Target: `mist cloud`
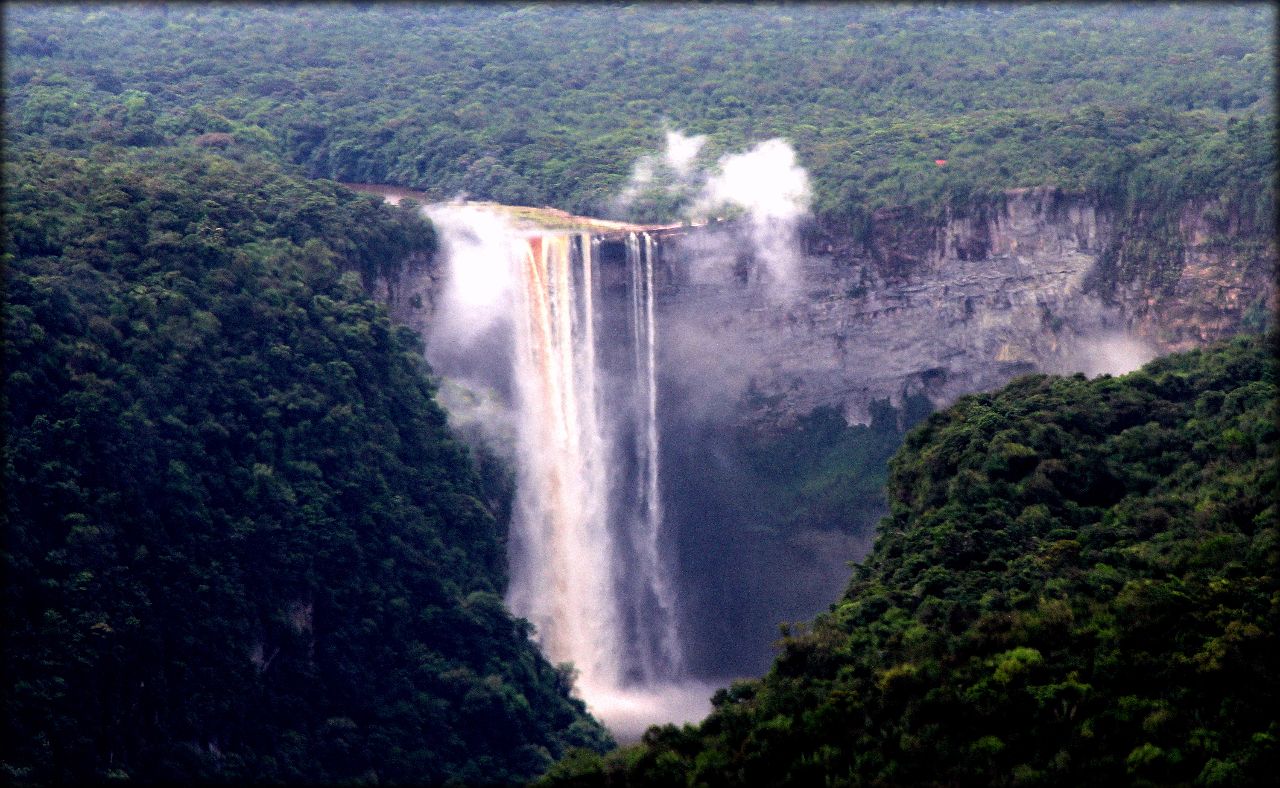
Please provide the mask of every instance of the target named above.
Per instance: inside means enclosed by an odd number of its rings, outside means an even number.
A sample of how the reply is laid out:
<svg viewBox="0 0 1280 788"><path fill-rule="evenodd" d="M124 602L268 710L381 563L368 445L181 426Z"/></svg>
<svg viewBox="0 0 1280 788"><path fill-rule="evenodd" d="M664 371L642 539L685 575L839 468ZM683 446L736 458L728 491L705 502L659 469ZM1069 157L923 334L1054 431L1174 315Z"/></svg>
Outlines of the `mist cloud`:
<svg viewBox="0 0 1280 788"><path fill-rule="evenodd" d="M479 436L502 456L511 457L515 446L515 415L511 412L512 320L515 298L513 270L521 236L505 216L479 206L440 203L423 209L439 230L444 268L438 301L425 342L426 358L441 379L439 396L455 429L470 437Z"/></svg>
<svg viewBox="0 0 1280 788"><path fill-rule="evenodd" d="M693 164L696 157L705 143L706 139L704 135L688 136L677 130L669 130L666 134L666 149L664 159L667 164L678 176L687 177L691 174Z"/></svg>
<svg viewBox="0 0 1280 788"><path fill-rule="evenodd" d="M442 257L447 263L441 307L435 316L437 324L432 333L441 335L442 340L457 344L469 344L497 322L509 317L512 297L512 257L516 253L513 243L517 236L509 222L500 214L473 206L445 204L429 206L425 212L440 230Z"/></svg>
<svg viewBox="0 0 1280 788"><path fill-rule="evenodd" d="M633 166L631 177L618 198L616 207L625 214L637 209L644 200L658 200L671 204L687 203L697 191L700 185L701 175L695 167L695 161L707 138L702 135L687 135L678 130L667 130L665 137L664 153L641 157Z"/></svg>
<svg viewBox="0 0 1280 788"><path fill-rule="evenodd" d="M736 205L744 209L754 218L776 221L793 221L808 211L810 190L806 171L798 165L795 151L786 140L775 138L759 144L745 153L730 155L721 158L717 166L718 172L707 180L701 200L695 207L695 213L709 215L722 205Z"/></svg>
<svg viewBox="0 0 1280 788"><path fill-rule="evenodd" d="M1090 377L1106 374L1120 375L1136 370L1159 355L1157 349L1140 339L1121 331L1117 331L1083 336L1077 338L1070 351L1054 371L1067 374L1081 372Z"/></svg>
<svg viewBox="0 0 1280 788"><path fill-rule="evenodd" d="M750 233L756 259L762 262L774 288L787 295L795 289L800 259L800 252L796 234L799 220L809 211L811 194L807 172L798 164L795 151L786 140L775 138L759 144L745 153L720 158L716 173L706 181L700 200L694 207L694 214L713 215L725 206L735 206L745 211L751 227Z"/></svg>
<svg viewBox="0 0 1280 788"><path fill-rule="evenodd" d="M698 168L698 157L706 143L705 136L689 136L678 130L667 130L664 152L643 157L634 164L631 178L617 200L618 210L642 220L653 220L664 211L677 210L687 222L701 223L714 218L741 214L748 227L748 243L740 251L760 262L760 274L774 294L788 297L797 289L800 254L796 234L799 220L810 211L811 191L808 174L799 164L794 148L785 140L777 137L758 144L744 152L722 156L711 168ZM707 250L715 258L695 267L723 274L738 255L731 251Z"/></svg>

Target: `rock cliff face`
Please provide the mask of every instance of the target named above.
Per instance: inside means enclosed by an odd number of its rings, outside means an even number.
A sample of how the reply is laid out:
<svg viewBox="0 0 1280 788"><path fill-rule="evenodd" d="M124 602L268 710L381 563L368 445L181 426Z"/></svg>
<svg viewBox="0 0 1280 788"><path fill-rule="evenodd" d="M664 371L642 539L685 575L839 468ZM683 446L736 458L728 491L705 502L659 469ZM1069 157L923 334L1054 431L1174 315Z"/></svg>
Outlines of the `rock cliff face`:
<svg viewBox="0 0 1280 788"><path fill-rule="evenodd" d="M365 285L373 297L387 306L393 320L414 330L424 337L429 333L436 302L442 283L442 272L436 261L421 255L415 255L403 261L395 272Z"/></svg>
<svg viewBox="0 0 1280 788"><path fill-rule="evenodd" d="M865 240L857 241L805 227L797 276L789 291L767 281L742 232L730 224L662 233L663 274L659 300L665 354L673 388L715 386L743 391L752 419L781 423L818 405L840 406L851 420L864 420L870 400L924 393L940 406L967 392L993 388L1027 371L1121 373L1156 355L1202 344L1255 326L1274 305L1275 240L1244 241L1222 226L1215 204L1187 205L1181 214L1174 246L1180 259L1167 260L1165 279L1155 291L1151 282L1116 282L1106 267L1122 269L1125 234L1113 217L1082 199L1039 188L1008 192L1002 204L966 216L930 221L899 209L878 212Z"/></svg>
<svg viewBox="0 0 1280 788"><path fill-rule="evenodd" d="M750 419L781 424L820 405L838 406L853 421L865 420L869 401L924 393L939 407L968 392L994 388L1027 371L1121 373L1155 356L1201 345L1246 330L1258 330L1275 308L1276 243L1274 237L1225 213L1217 202L1188 203L1179 211L1158 282L1148 277L1122 278L1131 228L1085 200L1046 188L1008 191L1001 203L961 216L927 219L904 209L881 209L862 240L814 226L801 228L795 279L787 290L768 280L746 228L731 223L658 231L658 308L665 384L673 395L708 391L740 398ZM408 260L397 275L372 285L397 320L428 335L442 274L428 260ZM626 272L606 270L625 263L623 234L601 235L605 276L623 282Z"/></svg>
<svg viewBox="0 0 1280 788"><path fill-rule="evenodd" d="M1216 201L1200 201L1184 205L1177 215L1173 281L1162 288L1153 288L1138 281L1119 283L1104 293L1126 314L1128 328L1154 345L1163 353L1189 349L1246 330L1260 330L1266 316L1276 311L1277 248L1274 228L1259 228L1231 213Z"/></svg>
<svg viewBox="0 0 1280 788"><path fill-rule="evenodd" d="M1008 192L1000 203L967 215L932 220L903 210L881 211L861 240L806 227L789 281L771 281L758 255L760 228L723 225L660 232L661 284L658 294L664 489L688 630L697 634L688 648L692 666L709 671L729 666L747 675L766 670L770 654L758 645L769 641L777 621L802 620L825 607L848 580L844 560L862 558L871 542L870 529L848 521L810 522L776 534L754 533L714 481L735 478L736 458L724 425L745 422L765 431L784 426L821 405L839 407L850 421L868 422L872 401L887 399L900 406L925 394L939 408L966 393L993 389L1028 371L1122 373L1157 355L1206 343L1243 330L1257 330L1274 302L1275 239L1235 222L1215 204L1189 205L1138 230L1086 201L1046 190ZM1165 237L1150 241L1156 225Z"/></svg>

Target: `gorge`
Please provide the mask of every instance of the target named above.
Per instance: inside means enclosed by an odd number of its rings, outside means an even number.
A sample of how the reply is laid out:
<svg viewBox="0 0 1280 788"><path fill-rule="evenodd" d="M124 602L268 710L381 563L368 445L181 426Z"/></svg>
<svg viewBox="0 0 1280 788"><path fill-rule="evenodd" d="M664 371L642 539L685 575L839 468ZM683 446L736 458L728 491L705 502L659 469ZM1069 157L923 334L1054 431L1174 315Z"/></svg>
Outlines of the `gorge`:
<svg viewBox="0 0 1280 788"><path fill-rule="evenodd" d="M625 737L658 720L695 716L707 688L688 684L690 678L715 683L765 670L778 622L808 618L837 596L848 576L845 563L870 549L870 528L863 523L763 536L735 519L716 486L739 460L720 435L732 424L765 434L786 431L816 408L835 408L851 423L868 422L887 402L901 421L912 408L945 406L965 393L990 389L1031 371L1122 373L1157 355L1226 337L1267 313L1275 298L1269 277L1275 244L1237 224L1234 244L1214 230L1212 205L1185 206L1177 229L1184 249L1173 286L1153 290L1105 280L1105 265L1123 252L1116 220L1105 208L1048 188L1010 191L991 209L929 221L902 211L881 211L861 242L803 223L791 239L797 261L794 280L779 288L761 259L758 229L741 220L690 226L641 227L546 215L569 230L513 222L512 208L438 205L428 210L444 238L443 265L410 262L374 287L397 319L421 330L433 368L447 380L441 395L456 425L473 425L518 468L517 503L509 547L513 582L507 598L514 611L532 621L551 660L573 662L592 710Z"/></svg>

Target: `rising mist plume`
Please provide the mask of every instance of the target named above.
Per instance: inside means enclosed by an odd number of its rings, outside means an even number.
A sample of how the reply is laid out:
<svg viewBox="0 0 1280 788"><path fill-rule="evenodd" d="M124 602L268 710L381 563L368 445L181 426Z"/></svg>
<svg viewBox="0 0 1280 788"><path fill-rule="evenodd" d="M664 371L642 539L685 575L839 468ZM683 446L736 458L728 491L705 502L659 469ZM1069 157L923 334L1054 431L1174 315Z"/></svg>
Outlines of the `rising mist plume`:
<svg viewBox="0 0 1280 788"><path fill-rule="evenodd" d="M796 233L799 220L809 211L810 193L808 174L798 163L795 151L786 140L775 138L759 144L745 153L726 156L718 162L717 173L706 181L700 200L694 206L694 214L713 215L725 206L733 206L744 210L751 227L750 233L756 259L761 261L776 292L791 293L797 283L800 254Z"/></svg>
<svg viewBox="0 0 1280 788"><path fill-rule="evenodd" d="M739 214L747 221L749 242L742 250L729 250L724 238L717 238L703 253L695 256L694 275L702 278L713 271L715 276L727 276L738 251L749 253L760 263L759 272L773 293L783 295L793 292L798 282L800 253L796 236L799 220L809 212L811 191L807 172L799 165L795 151L787 140L776 138L760 143L743 153L723 155L711 168L699 168L696 161L706 141L704 136L689 136L678 130L667 131L664 153L642 157L633 168L632 177L618 199L619 208L645 220L657 218L662 210L679 211L685 220L696 223Z"/></svg>

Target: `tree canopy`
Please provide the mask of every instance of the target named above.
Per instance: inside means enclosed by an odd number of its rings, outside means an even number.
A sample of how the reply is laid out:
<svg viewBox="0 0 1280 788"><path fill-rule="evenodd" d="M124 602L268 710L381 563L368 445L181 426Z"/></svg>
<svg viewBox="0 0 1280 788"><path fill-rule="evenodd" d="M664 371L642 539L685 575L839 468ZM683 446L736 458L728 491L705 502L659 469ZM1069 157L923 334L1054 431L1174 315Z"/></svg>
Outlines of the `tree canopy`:
<svg viewBox="0 0 1280 788"><path fill-rule="evenodd" d="M312 176L417 187L443 199L463 193L504 202L552 205L591 215L611 211L637 160L660 150L665 126L707 136L703 162L779 135L791 141L814 181L814 208L820 217L846 222L880 205L965 203L1010 187L1051 185L1108 196L1118 201L1240 194L1243 211L1268 217L1274 210L1274 8L1267 4L866 5L436 5L364 4L352 7L33 6L11 5L6 31L7 131L81 149L103 142L251 147L301 165ZM654 207L667 215L681 207L674 203Z"/></svg>

